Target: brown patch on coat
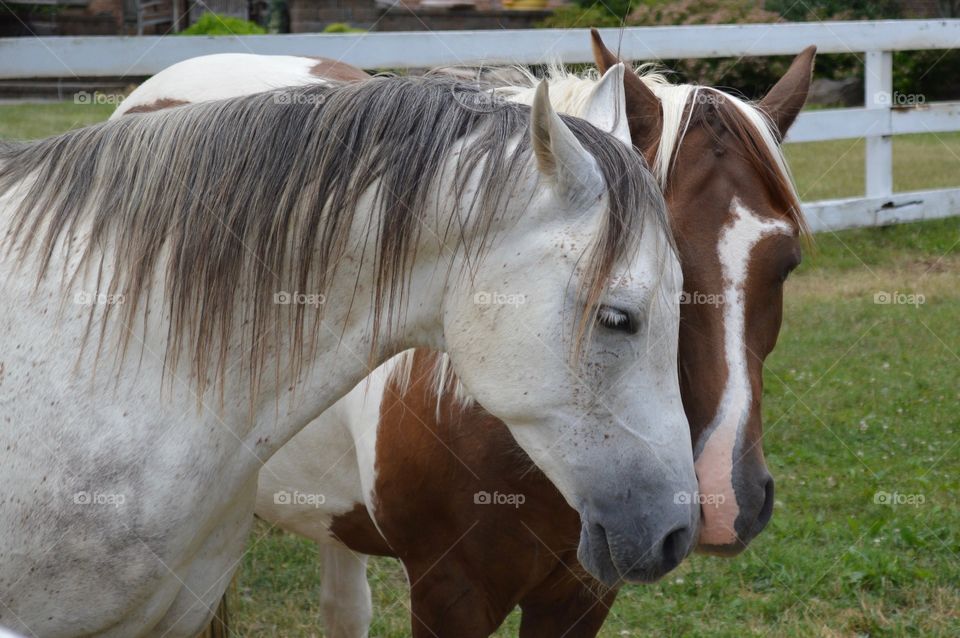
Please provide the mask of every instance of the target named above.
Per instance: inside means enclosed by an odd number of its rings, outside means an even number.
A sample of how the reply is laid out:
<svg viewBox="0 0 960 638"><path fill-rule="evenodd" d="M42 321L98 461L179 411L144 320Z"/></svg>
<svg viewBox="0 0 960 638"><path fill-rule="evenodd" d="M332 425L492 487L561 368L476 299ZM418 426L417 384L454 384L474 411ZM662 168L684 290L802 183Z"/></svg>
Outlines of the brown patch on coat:
<svg viewBox="0 0 960 638"><path fill-rule="evenodd" d="M383 537L377 529L364 504L359 502L353 509L348 512L333 517L331 521L330 530L334 537L353 551L369 555L386 556L393 556L393 552Z"/></svg>
<svg viewBox="0 0 960 638"><path fill-rule="evenodd" d="M346 63L331 59L320 57L310 56L310 59L316 60L316 62L309 72L314 76L337 81L358 81L370 78L371 76L361 69Z"/></svg>
<svg viewBox="0 0 960 638"><path fill-rule="evenodd" d="M450 391L440 398L439 415L432 372L437 354L419 350L415 353L410 385L404 393L396 379L388 383L381 406L381 419L377 439L377 477L375 487L375 515L378 527L405 566L413 585L411 593L413 636L488 637L518 604L524 611L522 636L594 636L602 624L617 592L604 590L581 569L575 556L581 527L578 515L515 442L505 425L479 407L462 407ZM480 493L522 494L525 500L520 506L478 503L476 495Z"/></svg>
<svg viewBox="0 0 960 638"><path fill-rule="evenodd" d="M122 114L124 115L153 112L169 108L190 104L188 101L170 98L160 98L151 103L134 106Z"/></svg>

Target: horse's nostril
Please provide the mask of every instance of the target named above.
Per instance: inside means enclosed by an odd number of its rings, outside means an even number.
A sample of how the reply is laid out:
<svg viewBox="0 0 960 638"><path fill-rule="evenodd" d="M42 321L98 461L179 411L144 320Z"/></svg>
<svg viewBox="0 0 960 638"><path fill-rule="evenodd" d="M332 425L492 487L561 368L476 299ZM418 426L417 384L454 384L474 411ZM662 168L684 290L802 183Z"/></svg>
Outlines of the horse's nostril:
<svg viewBox="0 0 960 638"><path fill-rule="evenodd" d="M664 570L669 571L675 568L683 559L686 556L689 544L690 534L688 528L684 526L676 529L667 534L663 541L662 548L663 562Z"/></svg>
<svg viewBox="0 0 960 638"><path fill-rule="evenodd" d="M756 521L755 526L754 533L757 534L765 527L771 518L774 504L774 481L772 477L768 477L764 485L764 501Z"/></svg>

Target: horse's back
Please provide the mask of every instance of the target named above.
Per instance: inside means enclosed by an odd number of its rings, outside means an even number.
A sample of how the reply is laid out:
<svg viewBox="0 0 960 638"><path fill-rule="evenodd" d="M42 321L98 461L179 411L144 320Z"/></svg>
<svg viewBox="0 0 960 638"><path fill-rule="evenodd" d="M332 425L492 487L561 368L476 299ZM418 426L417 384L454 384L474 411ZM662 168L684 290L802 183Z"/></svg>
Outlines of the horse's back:
<svg viewBox="0 0 960 638"><path fill-rule="evenodd" d="M318 66L318 60L306 57L227 53L202 56L189 59L166 68L147 80L131 93L116 109L110 119L116 119L128 113L147 112L187 103L195 103L241 96L276 88L324 82L328 79L312 72Z"/></svg>

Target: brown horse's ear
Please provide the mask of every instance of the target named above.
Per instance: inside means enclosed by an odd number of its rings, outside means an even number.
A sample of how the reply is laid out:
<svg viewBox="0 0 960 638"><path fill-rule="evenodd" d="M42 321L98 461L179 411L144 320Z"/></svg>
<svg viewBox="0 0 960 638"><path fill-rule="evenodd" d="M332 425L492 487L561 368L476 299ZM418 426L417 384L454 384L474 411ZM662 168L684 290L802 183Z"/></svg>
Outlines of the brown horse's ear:
<svg viewBox="0 0 960 638"><path fill-rule="evenodd" d="M805 103L811 83L816 46L809 46L796 57L785 74L771 89L761 101L759 106L769 115L779 134L780 139L783 139Z"/></svg>
<svg viewBox="0 0 960 638"><path fill-rule="evenodd" d="M633 144L647 156L647 161L652 161L652 154L654 146L659 139L662 127L662 115L660 101L649 87L633 71L629 70L624 75L624 84L627 119ZM620 59L605 46L598 31L591 28L592 49L596 64L601 74L606 73L609 68L619 63Z"/></svg>
<svg viewBox="0 0 960 638"><path fill-rule="evenodd" d="M606 48L598 31L596 28L591 28L592 51L594 56L595 62L601 74L604 74L612 66L620 62L619 58Z"/></svg>

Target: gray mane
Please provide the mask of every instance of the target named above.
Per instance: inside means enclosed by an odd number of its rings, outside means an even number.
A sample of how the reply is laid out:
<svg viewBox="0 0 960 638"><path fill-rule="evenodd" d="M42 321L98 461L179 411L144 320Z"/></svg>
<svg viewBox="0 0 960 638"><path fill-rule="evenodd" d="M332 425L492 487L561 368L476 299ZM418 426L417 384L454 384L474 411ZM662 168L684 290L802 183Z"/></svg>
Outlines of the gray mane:
<svg viewBox="0 0 960 638"><path fill-rule="evenodd" d="M379 78L360 83L298 87L126 117L28 144L0 144L0 197L15 189L25 197L17 207L6 245L21 256L39 254L38 282L46 276L54 251L62 246L79 255L77 270L112 264L111 276L97 275L98 290L125 295L118 312L125 324L119 352L124 353L138 307L146 301L154 275L159 275L170 320L166 360L173 368L185 346L201 396L211 369L220 383L234 326L244 325L243 344L249 344L251 389L257 390L264 356L277 337L268 338L284 316L292 332L292 365L299 374L305 351L320 328L322 308L312 315L309 329L304 305L284 306L272 303L277 290L327 291L352 228L360 195L372 187L379 210L366 221L369 246L375 249L374 334L388 333L402 304L429 194L441 183L449 185L466 209L465 218L454 214L437 232L455 240L468 259L481 259L495 217L532 163L526 106L492 102L484 88L447 78ZM599 237L584 260L584 286L590 317L616 261L634 251L645 217L666 229L666 215L658 189L637 155L608 135L575 118L564 118L584 147L594 155L606 181L609 206ZM469 135L470 152L459 154L453 174L440 174L451 150ZM479 177L480 190L465 201L464 186L473 174Z"/></svg>

